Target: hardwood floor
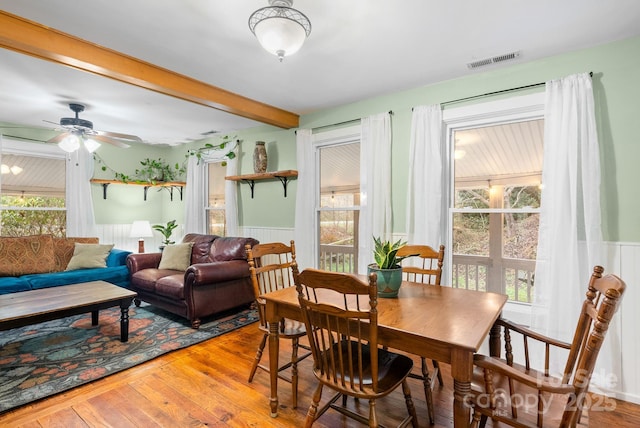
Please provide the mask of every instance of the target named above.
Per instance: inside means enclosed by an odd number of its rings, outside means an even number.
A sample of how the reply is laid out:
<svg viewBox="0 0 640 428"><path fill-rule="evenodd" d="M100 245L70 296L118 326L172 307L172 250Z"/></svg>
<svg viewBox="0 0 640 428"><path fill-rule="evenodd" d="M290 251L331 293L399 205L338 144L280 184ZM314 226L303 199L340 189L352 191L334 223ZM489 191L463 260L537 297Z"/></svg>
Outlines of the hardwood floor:
<svg viewBox="0 0 640 428"><path fill-rule="evenodd" d="M269 417L269 378L267 372L259 371L251 385L246 381L260 334L255 325L250 325L209 341L165 355L149 362L92 383L0 415L0 426L23 427L194 427L293 427L302 425L315 383L310 371L311 358L302 362L300 368L299 405L297 409L291 409L291 388L287 382L279 382L280 409L278 418ZM591 412L589 420L592 427L611 426L628 428L640 426L640 406L619 401L615 412ZM452 380L448 372L448 366L442 364L445 387L435 389L436 428L452 426L451 414ZM406 411L402 394L397 391L378 402L378 413L381 423L391 427L403 418ZM313 425L320 427L355 427L361 425L330 410ZM411 380L411 389L419 420L420 426L429 427L421 383ZM288 349L283 349L281 358L287 358Z"/></svg>

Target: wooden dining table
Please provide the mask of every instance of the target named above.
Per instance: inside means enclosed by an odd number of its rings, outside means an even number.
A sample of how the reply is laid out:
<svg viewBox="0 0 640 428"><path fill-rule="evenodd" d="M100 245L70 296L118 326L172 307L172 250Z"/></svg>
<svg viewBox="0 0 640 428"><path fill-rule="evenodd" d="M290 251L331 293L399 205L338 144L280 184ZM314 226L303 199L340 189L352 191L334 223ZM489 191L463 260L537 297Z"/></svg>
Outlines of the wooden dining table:
<svg viewBox="0 0 640 428"><path fill-rule="evenodd" d="M507 300L506 295L422 284L404 281L396 298L378 298L378 339L380 345L450 364L454 385L453 409L454 427L468 427L470 419L470 407L464 403L470 391L473 366L473 357L487 337ZM272 417L277 417L278 397L277 392L278 374L279 336L278 327L280 319L287 318L301 321L302 317L295 286L262 295L266 303L266 317L269 324L270 408ZM492 334L492 350L499 346L499 338ZM359 276L365 281L366 276Z"/></svg>

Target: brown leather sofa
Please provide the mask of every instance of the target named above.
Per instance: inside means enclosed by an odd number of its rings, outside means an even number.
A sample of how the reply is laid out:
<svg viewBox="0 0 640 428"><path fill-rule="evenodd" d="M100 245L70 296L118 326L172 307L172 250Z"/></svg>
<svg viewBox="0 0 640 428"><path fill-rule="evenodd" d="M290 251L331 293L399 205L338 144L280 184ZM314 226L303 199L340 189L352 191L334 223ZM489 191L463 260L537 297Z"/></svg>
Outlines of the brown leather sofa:
<svg viewBox="0 0 640 428"><path fill-rule="evenodd" d="M220 237L215 235L187 234L182 242L193 242L190 266L184 271L158 269L162 253L151 253L131 254L126 258L130 274L130 289L138 293L135 303L138 307L142 300L190 320L192 328L199 328L202 318L237 307L250 304L255 300L250 277L249 267L246 257L245 244L254 245L259 242L253 238L235 237Z"/></svg>

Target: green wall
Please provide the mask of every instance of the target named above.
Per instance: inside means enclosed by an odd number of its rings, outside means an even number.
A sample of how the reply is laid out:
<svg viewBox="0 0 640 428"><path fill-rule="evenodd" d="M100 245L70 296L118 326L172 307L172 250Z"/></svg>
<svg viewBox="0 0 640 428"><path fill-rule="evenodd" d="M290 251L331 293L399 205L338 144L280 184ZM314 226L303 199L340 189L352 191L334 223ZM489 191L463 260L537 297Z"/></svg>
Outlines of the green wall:
<svg viewBox="0 0 640 428"><path fill-rule="evenodd" d="M411 110L413 106L440 103L460 98L542 82L581 72L593 71L594 93L603 172L602 193L604 240L640 242L640 225L637 219L640 208L637 186L640 176L640 169L637 164L640 159L640 109L637 105L640 95L640 85L636 80L640 73L640 37L535 61L477 73L472 76L443 82L358 102L301 116L300 128L311 128L342 122L389 110L393 110L393 151L392 168L394 232L405 232L405 218L407 170L404 166L409 153ZM179 202L168 203L168 193L150 190L147 203L143 203L141 187L110 185L108 201L102 201L101 187L93 186L97 223L113 223L128 222L138 218L163 221L173 218L183 221L183 204ZM293 228L297 180L292 180L288 187L288 197L284 198L281 182L276 180L256 182L254 199L247 184L239 184L239 225L244 226ZM255 141L266 141L269 159L268 171L305 168L296 164L295 132L267 126L261 126L236 134L240 141L239 174L253 173L252 154ZM100 149L100 155L116 170L133 172L140 159L151 156L148 147L123 150L105 147ZM153 153L181 161L187 149L183 147L153 148Z"/></svg>

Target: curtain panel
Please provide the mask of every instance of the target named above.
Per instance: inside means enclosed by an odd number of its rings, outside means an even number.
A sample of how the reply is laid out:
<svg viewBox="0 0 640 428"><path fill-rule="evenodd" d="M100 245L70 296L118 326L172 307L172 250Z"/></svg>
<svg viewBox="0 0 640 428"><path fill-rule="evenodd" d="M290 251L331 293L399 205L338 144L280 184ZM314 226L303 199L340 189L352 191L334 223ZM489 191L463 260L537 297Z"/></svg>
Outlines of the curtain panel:
<svg viewBox="0 0 640 428"><path fill-rule="evenodd" d="M65 202L66 208L66 236L73 237L92 237L97 235L97 230L95 220L90 179L92 178L94 170L94 163L93 156L82 145L79 149L67 155L66 181L66 198Z"/></svg>
<svg viewBox="0 0 640 428"><path fill-rule="evenodd" d="M294 239L296 243L296 259L301 271L306 268L311 267L317 267L315 260L315 250L318 246L317 235L314 231L316 226L314 221L315 215L315 198L316 190L314 186L315 177L313 176L315 169L311 166L315 165L314 148L312 142L312 131L309 129L298 129L296 133L296 149L297 165L305 167L299 169L297 180Z"/></svg>
<svg viewBox="0 0 640 428"><path fill-rule="evenodd" d="M588 72L547 82L545 96L545 120L542 183L543 189L541 198L539 237L535 275L534 300L532 307L532 327L546 335L571 342L589 279L595 265L603 263L600 204L600 169L599 150L594 110L592 82ZM599 361L607 358L601 354ZM565 367L554 367L560 371Z"/></svg>
<svg viewBox="0 0 640 428"><path fill-rule="evenodd" d="M359 229L358 258L359 262L358 273L366 274L368 264L373 263L373 236L390 239L392 233L391 226L392 222L391 201L391 116L389 111L361 119L361 143L360 147L361 189L363 196L360 204L361 208Z"/></svg>
<svg viewBox="0 0 640 428"><path fill-rule="evenodd" d="M409 172L407 191L407 240L409 244L428 245L435 249L443 243L446 235L448 179L445 175L446 168L445 147L445 140L442 134L442 112L440 104L436 105L413 107L410 142L410 155L408 160Z"/></svg>

